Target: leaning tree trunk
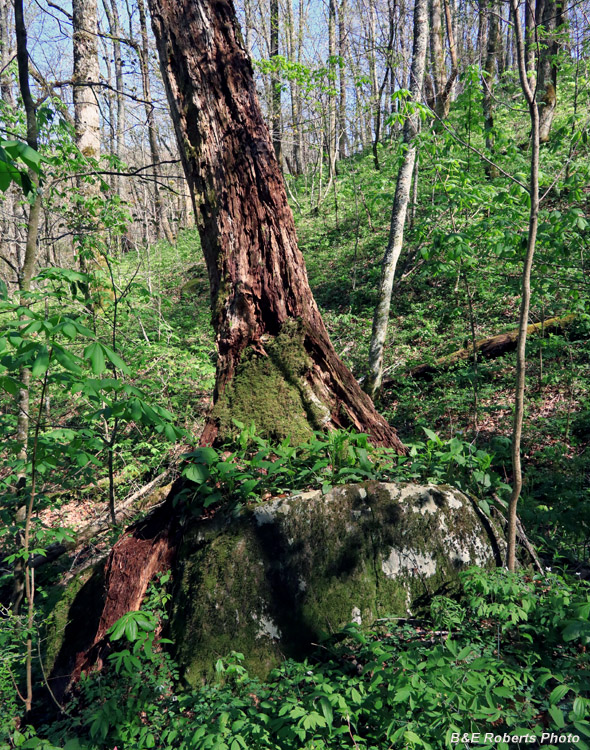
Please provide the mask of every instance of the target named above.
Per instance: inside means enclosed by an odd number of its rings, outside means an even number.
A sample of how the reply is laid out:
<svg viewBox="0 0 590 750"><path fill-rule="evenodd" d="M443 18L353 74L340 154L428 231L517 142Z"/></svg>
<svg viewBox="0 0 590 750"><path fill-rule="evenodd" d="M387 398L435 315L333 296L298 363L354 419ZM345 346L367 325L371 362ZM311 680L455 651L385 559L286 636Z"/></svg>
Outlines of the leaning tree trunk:
<svg viewBox="0 0 590 750"><path fill-rule="evenodd" d="M209 443L233 431L233 419L256 426L271 437L289 436L294 440L306 439L313 429L349 426L368 433L375 442L404 450L393 428L377 413L372 403L335 352L310 289L280 168L256 95L252 67L240 33L232 0L150 0L153 28L183 164L193 196L202 245L209 274L212 307L218 353L214 407L201 440Z"/></svg>
<svg viewBox="0 0 590 750"><path fill-rule="evenodd" d="M165 82L185 171L192 193L209 276L218 355L214 410L201 438L202 445L213 441L234 418L244 421L252 415L262 419L269 435L288 434L297 440L316 427L350 426L369 433L374 441L405 452L393 428L377 413L372 403L334 351L310 289L278 161L256 95L251 64L241 38L231 0L150 0L152 20ZM172 563L181 532L174 497L182 487L182 479L152 516L134 527L113 547L106 568L106 598L100 617L88 630L87 645L67 668L68 680L77 679L82 672L103 659L107 629L125 612L139 607L151 577Z"/></svg>

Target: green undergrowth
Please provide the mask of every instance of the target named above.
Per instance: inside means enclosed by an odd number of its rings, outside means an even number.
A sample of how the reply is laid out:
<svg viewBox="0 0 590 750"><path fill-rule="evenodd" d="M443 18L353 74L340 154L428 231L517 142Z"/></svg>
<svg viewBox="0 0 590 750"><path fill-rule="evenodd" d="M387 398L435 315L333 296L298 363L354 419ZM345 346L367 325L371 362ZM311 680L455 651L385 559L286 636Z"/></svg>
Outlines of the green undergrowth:
<svg viewBox="0 0 590 750"><path fill-rule="evenodd" d="M374 480L384 481L427 482L453 485L476 497L486 513L493 502L504 504L500 498L509 488L491 468L493 456L456 437L445 441L429 429L424 430L423 439L408 444L409 456L400 456L394 450L371 446L368 436L348 431L315 432L310 440L294 447L288 438L279 444L258 436L253 422L248 428L236 421L237 440L218 450L211 447L202 447L185 454L183 474L191 483L184 493L191 498L190 506L197 515L204 508L226 504L237 506L248 501L257 501L279 494L314 488L327 492L335 485Z"/></svg>
<svg viewBox="0 0 590 750"><path fill-rule="evenodd" d="M286 661L263 682L248 675L239 652L220 657L216 665L217 678L200 688L188 690L179 682L176 666L156 636L168 597L162 585L153 586L142 611L127 614L109 630L114 650L103 673L85 678L66 718L40 730L35 744L15 743L27 747L56 747L71 750L143 749L240 750L387 750L395 748L491 748L509 750L511 736L528 737L528 743L554 750L564 744L542 733L578 738L567 746L590 748L590 683L587 645L590 641L590 594L588 584L553 574L541 576L471 569L461 574L462 590L457 598L434 597L430 617L422 621L384 620L371 632L363 633L353 624L321 643L315 655L303 662ZM453 733L464 735L479 731L481 740L471 744L453 741Z"/></svg>

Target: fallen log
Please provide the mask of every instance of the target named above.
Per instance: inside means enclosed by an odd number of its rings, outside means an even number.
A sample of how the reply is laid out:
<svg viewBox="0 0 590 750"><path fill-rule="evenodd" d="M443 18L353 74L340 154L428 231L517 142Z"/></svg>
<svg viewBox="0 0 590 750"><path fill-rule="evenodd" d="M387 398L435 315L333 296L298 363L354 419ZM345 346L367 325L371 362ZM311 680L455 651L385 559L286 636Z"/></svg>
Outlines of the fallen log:
<svg viewBox="0 0 590 750"><path fill-rule="evenodd" d="M421 364L407 371L406 375L416 379L420 378L431 379L436 372L448 369L461 362L473 358L475 348L478 358L491 359L501 356L516 349L518 334L518 328L508 332L477 340L474 346L470 343L465 347L450 354L441 357L430 363ZM542 333L542 335L560 332L575 321L577 316L573 313L562 317L554 317L546 320L542 323L530 324L527 329L527 336ZM386 387L394 383L396 379L389 378L383 381L383 386Z"/></svg>
<svg viewBox="0 0 590 750"><path fill-rule="evenodd" d="M84 527L70 540L49 545L44 555L38 554L33 556L29 563L29 567L36 568L53 561L69 551L77 549L98 535L109 530L111 526L110 514L106 511L100 518ZM163 496L167 495L172 483L173 469L168 469L121 502L116 509L116 517L118 522L126 521L136 512L139 503L148 499L157 493L156 503L163 499Z"/></svg>

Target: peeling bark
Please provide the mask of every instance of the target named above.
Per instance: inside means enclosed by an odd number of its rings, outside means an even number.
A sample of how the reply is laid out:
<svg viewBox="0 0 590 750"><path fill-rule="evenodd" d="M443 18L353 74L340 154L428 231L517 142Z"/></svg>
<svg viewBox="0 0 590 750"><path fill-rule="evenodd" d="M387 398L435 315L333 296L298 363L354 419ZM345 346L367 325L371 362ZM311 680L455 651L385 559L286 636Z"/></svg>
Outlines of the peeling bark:
<svg viewBox="0 0 590 750"><path fill-rule="evenodd" d="M105 566L105 599L94 635L89 638L89 645L75 656L64 671L64 663L56 664L54 673L67 672L69 678L63 686L64 690L79 679L82 673L101 668L109 651L107 631L122 615L139 609L149 584L154 575L169 569L173 561L180 534L177 515L174 511L173 500L180 490L181 484L180 480L174 486L167 501L143 521L131 527L112 549Z"/></svg>
<svg viewBox="0 0 590 750"><path fill-rule="evenodd" d="M253 357L266 358L266 343L276 339L288 323L298 325L307 362L297 384L310 402L318 401L325 412L321 427L351 427L368 433L375 442L404 450L393 428L377 413L372 403L334 351L308 283L304 260L298 246L293 218L273 144L257 100L251 64L238 29L234 8L230 0L149 0L163 75L185 170L193 197L202 244L209 275L212 307L218 352L215 403L228 388L247 349ZM210 418L201 440L212 443L218 436L219 425Z"/></svg>
<svg viewBox="0 0 590 750"><path fill-rule="evenodd" d="M257 100L251 65L239 33L233 6L229 0L150 0L152 20L181 153L194 204L210 281L213 316L217 337L218 356L215 402L231 387L237 369L254 361L266 363L271 345L280 338L291 338L302 346L303 356L296 365L285 360L276 369L285 373L285 386L298 369L297 388L312 410L324 416L324 427L350 426L368 433L375 442L406 452L392 427L378 413L353 376L336 355L308 284L304 261L297 244L294 223L273 144ZM106 599L91 646L76 656L72 678L77 679L82 672L102 664L108 649L107 630L122 614L139 607L152 575L171 566L180 536L179 513L173 502L183 484L179 479L166 502L144 522L131 529L113 548L106 566ZM212 443L220 427L212 417L207 424L200 443ZM278 420L290 416L277 414Z"/></svg>

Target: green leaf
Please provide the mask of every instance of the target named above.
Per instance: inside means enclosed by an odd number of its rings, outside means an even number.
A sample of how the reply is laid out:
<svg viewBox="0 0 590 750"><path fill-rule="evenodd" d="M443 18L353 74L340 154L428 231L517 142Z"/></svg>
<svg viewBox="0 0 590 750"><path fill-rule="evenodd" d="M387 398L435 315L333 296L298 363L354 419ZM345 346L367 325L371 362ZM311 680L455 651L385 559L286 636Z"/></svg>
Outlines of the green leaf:
<svg viewBox="0 0 590 750"><path fill-rule="evenodd" d="M73 340L76 338L77 332L76 326L73 323L69 322L63 325L62 330L65 336L71 340Z"/></svg>
<svg viewBox="0 0 590 750"><path fill-rule="evenodd" d="M575 698L572 709L576 720L583 720L586 712L585 704L584 700L578 696Z"/></svg>
<svg viewBox="0 0 590 750"><path fill-rule="evenodd" d="M423 741L422 740L417 734L410 730L406 730L403 735L405 740L411 741L420 745L424 745Z"/></svg>
<svg viewBox="0 0 590 750"><path fill-rule="evenodd" d="M59 346L54 344L53 349L53 353L58 363L67 370L76 375L81 375L82 371L76 360L77 358L66 350Z"/></svg>
<svg viewBox="0 0 590 750"><path fill-rule="evenodd" d="M208 446L199 448L194 451L183 455L187 458L193 458L196 463L200 463L210 465L217 463L219 460L219 453L213 448Z"/></svg>
<svg viewBox="0 0 590 750"><path fill-rule="evenodd" d="M167 439L171 442L175 442L177 437L176 432L173 426L167 423L164 427L164 433Z"/></svg>
<svg viewBox="0 0 590 750"><path fill-rule="evenodd" d="M111 349L105 345L101 345L102 350L111 363L125 374L130 374L130 370L123 360Z"/></svg>
<svg viewBox="0 0 590 750"><path fill-rule="evenodd" d="M34 362L32 366L31 371L33 377L38 377L46 372L49 366L49 360L50 358L49 353L46 348L41 349Z"/></svg>
<svg viewBox="0 0 590 750"><path fill-rule="evenodd" d="M204 465L191 463L183 469L183 476L196 483L201 484L206 481L210 474L208 467Z"/></svg>
<svg viewBox="0 0 590 750"><path fill-rule="evenodd" d="M15 397L18 393L20 385L18 381L13 378L9 376L0 376L0 387L11 395Z"/></svg>
<svg viewBox="0 0 590 750"><path fill-rule="evenodd" d="M549 701L552 705L560 702L569 691L570 690L569 686L561 684L555 687L551 692L549 696Z"/></svg>
<svg viewBox="0 0 590 750"><path fill-rule="evenodd" d="M103 349L100 343L94 342L88 345L84 351L84 358L90 361L93 374L98 375L104 371L106 364Z"/></svg>
<svg viewBox="0 0 590 750"><path fill-rule="evenodd" d="M111 640L118 640L124 635L125 629L125 619L121 618L111 627L109 631Z"/></svg>
<svg viewBox="0 0 590 750"><path fill-rule="evenodd" d="M437 444L437 445L441 445L441 441L438 435L428 428L422 427L422 428L429 440Z"/></svg>
<svg viewBox="0 0 590 750"><path fill-rule="evenodd" d="M320 701L320 706L323 714L329 726L331 726L333 722L333 712L332 707L329 701L326 697L321 697L319 703Z"/></svg>
<svg viewBox="0 0 590 750"><path fill-rule="evenodd" d="M560 729L565 726L565 721L563 713L561 709L555 705L549 707L548 711L552 718L556 726Z"/></svg>
<svg viewBox="0 0 590 750"><path fill-rule="evenodd" d="M136 640L138 632L138 627L136 619L134 618L128 618L125 627L125 634L129 641L133 641Z"/></svg>

